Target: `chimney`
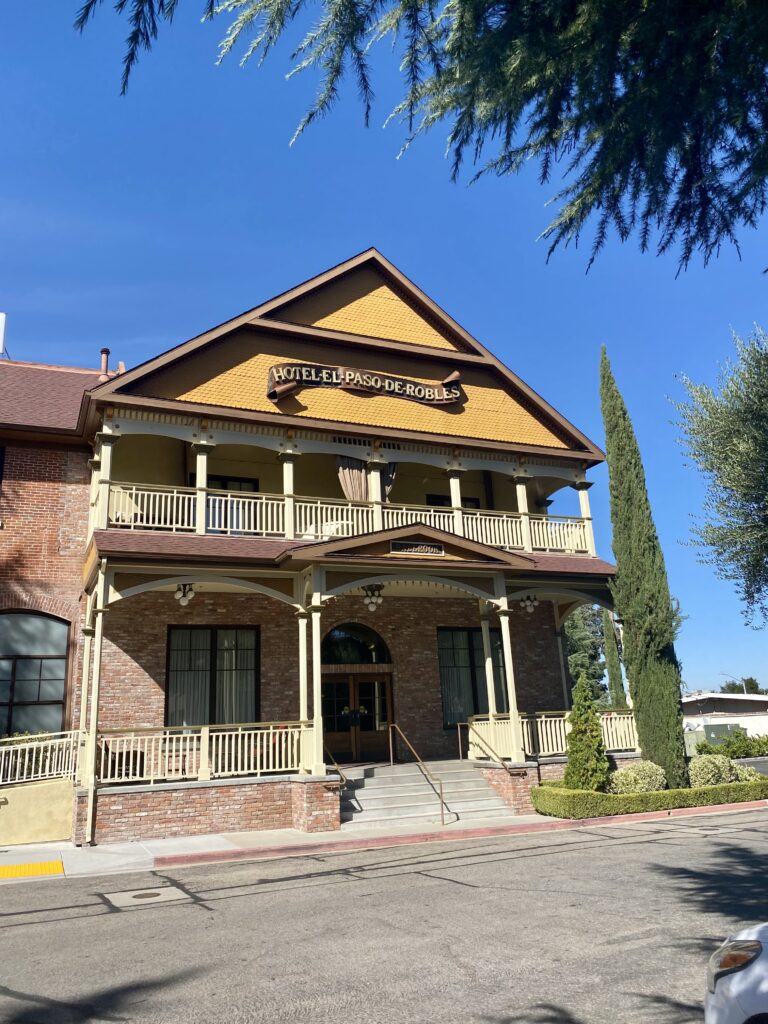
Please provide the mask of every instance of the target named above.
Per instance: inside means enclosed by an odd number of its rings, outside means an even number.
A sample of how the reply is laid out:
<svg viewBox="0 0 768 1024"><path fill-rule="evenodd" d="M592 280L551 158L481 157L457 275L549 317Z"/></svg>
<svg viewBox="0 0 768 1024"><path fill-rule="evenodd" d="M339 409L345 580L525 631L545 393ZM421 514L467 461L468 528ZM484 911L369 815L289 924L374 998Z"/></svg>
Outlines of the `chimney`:
<svg viewBox="0 0 768 1024"><path fill-rule="evenodd" d="M104 347L100 351L101 359L101 363L99 381L100 383L109 380L109 375L108 364L110 352L109 348Z"/></svg>

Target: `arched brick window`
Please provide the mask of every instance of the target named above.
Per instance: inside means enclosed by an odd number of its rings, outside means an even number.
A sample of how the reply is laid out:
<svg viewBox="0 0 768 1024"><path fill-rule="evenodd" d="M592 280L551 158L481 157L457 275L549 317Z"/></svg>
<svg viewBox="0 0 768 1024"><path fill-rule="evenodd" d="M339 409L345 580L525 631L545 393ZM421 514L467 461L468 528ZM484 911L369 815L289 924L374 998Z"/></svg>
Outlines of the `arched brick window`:
<svg viewBox="0 0 768 1024"><path fill-rule="evenodd" d="M24 611L0 611L0 735L21 733L57 732L63 728L69 624L64 620L43 614Z"/></svg>

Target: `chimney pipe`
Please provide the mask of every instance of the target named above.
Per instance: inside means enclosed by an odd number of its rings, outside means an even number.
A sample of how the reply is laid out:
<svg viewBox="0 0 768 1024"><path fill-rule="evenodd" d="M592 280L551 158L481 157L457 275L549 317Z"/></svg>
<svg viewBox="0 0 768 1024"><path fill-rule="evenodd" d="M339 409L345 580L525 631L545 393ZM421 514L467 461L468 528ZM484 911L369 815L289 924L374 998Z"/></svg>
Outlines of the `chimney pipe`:
<svg viewBox="0 0 768 1024"><path fill-rule="evenodd" d="M104 382L109 380L109 374L108 365L110 352L109 348L104 347L100 350L101 362L99 382Z"/></svg>

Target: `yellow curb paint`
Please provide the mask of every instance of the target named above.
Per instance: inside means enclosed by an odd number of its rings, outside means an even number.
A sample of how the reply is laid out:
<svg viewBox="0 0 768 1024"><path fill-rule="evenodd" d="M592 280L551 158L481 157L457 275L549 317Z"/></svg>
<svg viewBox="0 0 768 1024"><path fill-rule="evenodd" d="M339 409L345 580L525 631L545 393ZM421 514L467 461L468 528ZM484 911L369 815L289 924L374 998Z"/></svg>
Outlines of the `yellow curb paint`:
<svg viewBox="0 0 768 1024"><path fill-rule="evenodd" d="M64 875L63 864L61 860L50 861L21 864L0 865L0 879L19 878L33 876L41 876Z"/></svg>

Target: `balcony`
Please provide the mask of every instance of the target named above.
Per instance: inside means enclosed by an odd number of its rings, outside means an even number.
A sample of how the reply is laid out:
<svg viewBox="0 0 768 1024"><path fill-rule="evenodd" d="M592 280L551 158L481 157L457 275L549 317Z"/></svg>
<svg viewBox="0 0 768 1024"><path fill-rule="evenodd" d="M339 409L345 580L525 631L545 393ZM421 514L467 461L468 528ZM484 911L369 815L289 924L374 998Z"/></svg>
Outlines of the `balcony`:
<svg viewBox="0 0 768 1024"><path fill-rule="evenodd" d="M422 524L484 544L508 550L586 555L593 553L590 519L575 517L552 516L399 504L357 502L324 498L241 492L122 483L111 483L108 490L107 527L117 529L296 539L319 541L348 537L415 524Z"/></svg>

